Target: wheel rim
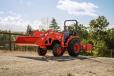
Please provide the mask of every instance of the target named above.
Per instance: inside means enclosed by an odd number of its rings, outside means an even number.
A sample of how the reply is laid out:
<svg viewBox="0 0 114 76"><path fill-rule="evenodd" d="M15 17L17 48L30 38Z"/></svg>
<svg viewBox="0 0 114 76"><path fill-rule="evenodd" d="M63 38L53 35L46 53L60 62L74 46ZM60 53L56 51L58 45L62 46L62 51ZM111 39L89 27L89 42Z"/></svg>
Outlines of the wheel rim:
<svg viewBox="0 0 114 76"><path fill-rule="evenodd" d="M57 55L60 55L62 51L62 48L60 47L59 46L56 50Z"/></svg>
<svg viewBox="0 0 114 76"><path fill-rule="evenodd" d="M80 46L77 42L74 46L74 51L78 53L80 52Z"/></svg>

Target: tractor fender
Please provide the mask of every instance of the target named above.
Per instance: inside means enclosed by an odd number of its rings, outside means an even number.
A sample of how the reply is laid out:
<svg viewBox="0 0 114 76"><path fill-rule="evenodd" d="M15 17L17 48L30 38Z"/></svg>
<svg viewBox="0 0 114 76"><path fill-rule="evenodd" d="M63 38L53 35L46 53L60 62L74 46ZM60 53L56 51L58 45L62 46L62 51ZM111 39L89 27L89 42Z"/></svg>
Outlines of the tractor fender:
<svg viewBox="0 0 114 76"><path fill-rule="evenodd" d="M69 42L74 39L79 39L79 36L70 36L67 41L66 44L67 48L69 43Z"/></svg>
<svg viewBox="0 0 114 76"><path fill-rule="evenodd" d="M60 44L60 41L58 40L53 40L52 42L52 46L56 44L56 43L59 44Z"/></svg>

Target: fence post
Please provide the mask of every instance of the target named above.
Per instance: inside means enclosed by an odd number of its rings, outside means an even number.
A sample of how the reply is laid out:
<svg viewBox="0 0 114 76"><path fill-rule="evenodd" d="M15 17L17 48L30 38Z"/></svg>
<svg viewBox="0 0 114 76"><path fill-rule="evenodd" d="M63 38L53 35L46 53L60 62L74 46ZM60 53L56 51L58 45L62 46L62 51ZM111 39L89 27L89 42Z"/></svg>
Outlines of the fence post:
<svg viewBox="0 0 114 76"><path fill-rule="evenodd" d="M13 44L14 50L16 50L16 48L15 43Z"/></svg>
<svg viewBox="0 0 114 76"><path fill-rule="evenodd" d="M11 41L11 31L9 31L9 50L11 51L12 50Z"/></svg>

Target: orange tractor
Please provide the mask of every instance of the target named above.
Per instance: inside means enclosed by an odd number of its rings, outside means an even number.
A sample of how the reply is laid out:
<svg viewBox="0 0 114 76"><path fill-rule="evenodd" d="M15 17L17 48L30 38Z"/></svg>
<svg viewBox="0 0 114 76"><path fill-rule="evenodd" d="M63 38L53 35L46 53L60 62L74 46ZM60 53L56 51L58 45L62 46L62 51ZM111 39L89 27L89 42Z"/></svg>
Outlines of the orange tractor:
<svg viewBox="0 0 114 76"><path fill-rule="evenodd" d="M19 36L17 37L15 43L16 41L16 45L23 46L36 46L38 47L38 51L37 49L39 55L41 56L45 56L47 52L48 49L51 49L54 56L59 57L57 56L62 56L65 51L66 50L67 50L69 55L72 56L76 57L77 56L79 55L82 50L86 52L91 51L92 47L92 45L90 44L82 44L78 35L75 33L74 32L70 33L69 32L66 28L67 28L66 24L68 21L72 21L76 22L77 25L77 21L75 20L65 20L64 25L64 31L62 32L57 32L53 30L49 30L45 32L37 31L33 31L31 36Z"/></svg>

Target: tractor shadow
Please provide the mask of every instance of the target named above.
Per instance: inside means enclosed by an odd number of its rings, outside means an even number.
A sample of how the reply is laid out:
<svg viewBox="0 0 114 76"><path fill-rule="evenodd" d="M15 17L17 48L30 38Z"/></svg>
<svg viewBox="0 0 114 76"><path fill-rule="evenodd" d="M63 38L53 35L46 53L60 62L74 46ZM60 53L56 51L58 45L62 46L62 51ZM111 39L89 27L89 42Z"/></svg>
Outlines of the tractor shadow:
<svg viewBox="0 0 114 76"><path fill-rule="evenodd" d="M79 60L77 59L81 60L90 59L88 57L78 56L78 57L64 56L59 57L49 56L41 56L37 57L25 56L16 56L16 57L29 59L43 61L47 61L47 62L51 60L52 61L56 61L61 62L66 61L77 60L75 59Z"/></svg>

